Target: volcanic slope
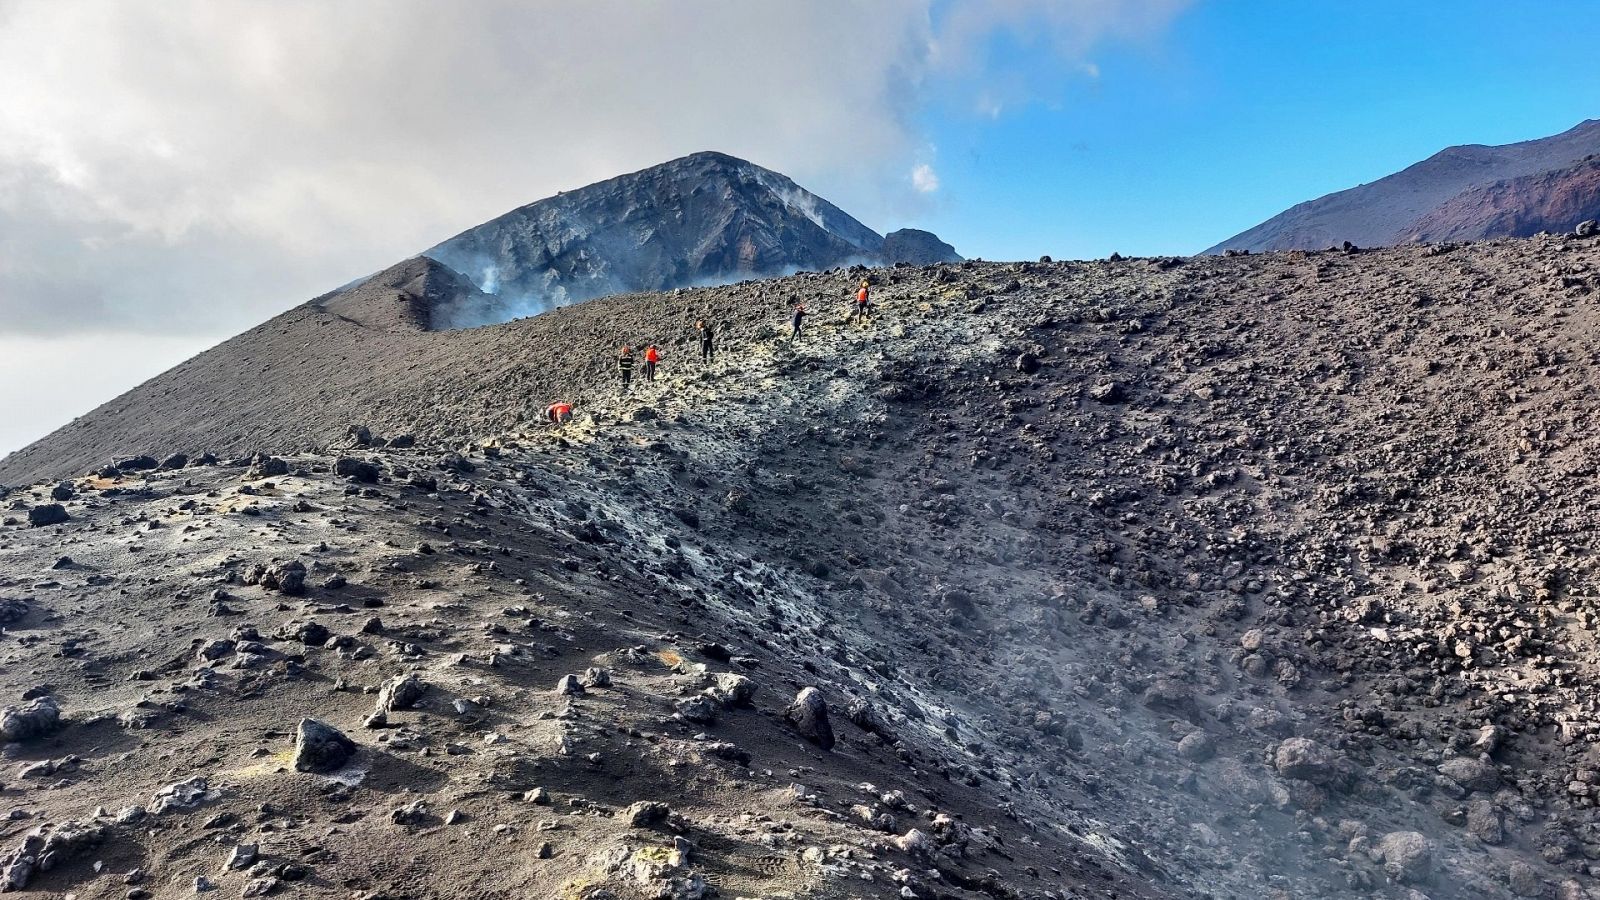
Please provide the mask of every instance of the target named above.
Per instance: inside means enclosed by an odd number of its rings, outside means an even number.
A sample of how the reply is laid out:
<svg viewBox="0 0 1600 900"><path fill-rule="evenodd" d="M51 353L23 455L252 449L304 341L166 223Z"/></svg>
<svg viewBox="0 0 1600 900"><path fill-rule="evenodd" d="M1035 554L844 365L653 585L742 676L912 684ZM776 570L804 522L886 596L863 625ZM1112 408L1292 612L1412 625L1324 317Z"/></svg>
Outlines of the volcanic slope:
<svg viewBox="0 0 1600 900"><path fill-rule="evenodd" d="M1590 216L1581 213L1593 204L1592 180L1571 169L1587 157L1600 152L1600 120L1589 120L1555 136L1497 146L1467 145L1451 147L1389 176L1297 205L1207 250L1216 254L1230 249L1257 251L1324 248L1347 241L1363 247L1389 245L1415 240L1496 238L1528 236L1539 231L1565 232Z"/></svg>
<svg viewBox="0 0 1600 900"><path fill-rule="evenodd" d="M371 447L42 484L16 491L0 541L0 688L16 699L0 717L16 765L4 876L39 892L114 895L187 892L198 877L229 891L293 890L306 896L811 897L1591 897L1600 849L1596 739L1595 393L1600 241L1543 239L1368 253L899 268L876 273L877 319L857 327L829 304L792 346L780 325L792 297L844 297L859 273L846 271L680 293L613 298L474 333L422 334L456 380L405 403L475 430L474 403L507 403L557 353L599 356L577 422L554 431L511 424L469 446ZM664 378L623 398L605 387L607 347L710 312L729 323L712 364L669 344ZM342 730L351 749L303 717Z"/></svg>
<svg viewBox="0 0 1600 900"><path fill-rule="evenodd" d="M701 152L531 203L447 240L423 254L468 275L500 302L457 311L450 321L462 327L498 322L586 299L631 291L661 290L785 274L799 270L823 270L847 263L959 261L954 249L930 233L908 229L884 237L778 172L717 152Z"/></svg>

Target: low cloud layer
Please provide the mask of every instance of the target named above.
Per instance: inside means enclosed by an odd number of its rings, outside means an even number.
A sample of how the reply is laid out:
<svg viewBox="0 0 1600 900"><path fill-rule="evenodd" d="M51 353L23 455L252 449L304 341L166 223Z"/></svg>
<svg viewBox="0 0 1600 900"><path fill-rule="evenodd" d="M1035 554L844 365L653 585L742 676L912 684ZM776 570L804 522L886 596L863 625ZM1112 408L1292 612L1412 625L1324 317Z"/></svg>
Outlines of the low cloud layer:
<svg viewBox="0 0 1600 900"><path fill-rule="evenodd" d="M975 104L998 65L983 49L997 28L1050 43L1066 58L1084 58L1100 39L1161 28L1183 0L824 1L801 4L731 0L674 3L592 0L581 4L500 0L445 4L416 0L0 0L0 274L0 333L124 332L213 334L239 329L525 202L700 149L722 149L790 174L881 228L898 225L937 191L937 160L915 124L932 92L970 93Z"/></svg>

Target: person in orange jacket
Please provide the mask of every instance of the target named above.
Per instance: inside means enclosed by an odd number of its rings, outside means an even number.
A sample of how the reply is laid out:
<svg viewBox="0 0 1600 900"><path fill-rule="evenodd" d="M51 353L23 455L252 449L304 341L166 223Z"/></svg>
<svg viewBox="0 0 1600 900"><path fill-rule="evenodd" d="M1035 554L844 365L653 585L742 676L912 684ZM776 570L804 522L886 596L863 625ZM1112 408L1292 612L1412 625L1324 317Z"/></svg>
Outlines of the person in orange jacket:
<svg viewBox="0 0 1600 900"><path fill-rule="evenodd" d="M660 356L657 346L652 344L646 348L644 356L645 364L644 371L645 381L652 384L655 378Z"/></svg>
<svg viewBox="0 0 1600 900"><path fill-rule="evenodd" d="M854 320L859 324L868 323L870 303L869 296L869 280L863 279L856 295Z"/></svg>
<svg viewBox="0 0 1600 900"><path fill-rule="evenodd" d="M558 401L547 408L547 419L552 426L558 426L571 421L573 408L570 403L563 401Z"/></svg>

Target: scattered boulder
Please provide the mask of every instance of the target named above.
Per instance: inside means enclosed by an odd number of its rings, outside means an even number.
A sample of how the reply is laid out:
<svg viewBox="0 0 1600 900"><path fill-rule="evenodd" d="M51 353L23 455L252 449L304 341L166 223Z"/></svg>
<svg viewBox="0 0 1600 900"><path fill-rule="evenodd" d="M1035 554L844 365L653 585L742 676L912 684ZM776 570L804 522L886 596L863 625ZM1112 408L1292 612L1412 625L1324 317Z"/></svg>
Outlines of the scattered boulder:
<svg viewBox="0 0 1600 900"><path fill-rule="evenodd" d="M350 478L361 483L376 483L379 479L381 474L378 466L370 462L353 457L339 457L334 463L334 472L337 476Z"/></svg>
<svg viewBox="0 0 1600 900"><path fill-rule="evenodd" d="M1402 883L1417 883L1426 881L1431 877L1434 851L1432 843L1423 834L1413 831L1397 831L1384 835L1374 847L1374 855L1383 865L1385 872L1396 881Z"/></svg>
<svg viewBox="0 0 1600 900"><path fill-rule="evenodd" d="M140 455L113 460L112 466L120 472L153 470L159 468L160 463L155 457L148 455Z"/></svg>
<svg viewBox="0 0 1600 900"><path fill-rule="evenodd" d="M624 817L630 826L636 828L647 828L656 826L665 822L670 813L668 804L656 801L640 801L632 804L624 811Z"/></svg>
<svg viewBox="0 0 1600 900"><path fill-rule="evenodd" d="M413 708L426 692L426 685L415 672L400 676L396 676L385 683L379 691L376 708L379 713L386 713Z"/></svg>
<svg viewBox="0 0 1600 900"><path fill-rule="evenodd" d="M937 850L937 846L932 837L921 830L913 828L903 835L892 839L892 843L903 852L919 858L926 858L930 856Z"/></svg>
<svg viewBox="0 0 1600 900"><path fill-rule="evenodd" d="M0 893L26 889L36 873L49 871L86 849L100 843L104 836L104 827L88 826L75 821L67 821L57 825L42 825L28 832L23 838L21 845L0 857Z"/></svg>
<svg viewBox="0 0 1600 900"><path fill-rule="evenodd" d="M1211 759L1215 754L1215 746L1205 731L1193 731L1180 740L1177 745L1177 752L1182 758L1197 762L1201 762Z"/></svg>
<svg viewBox="0 0 1600 900"><path fill-rule="evenodd" d="M1525 862L1519 860L1511 863L1507 870L1507 883L1510 890L1516 897L1533 898L1545 896L1545 885L1543 880L1535 869Z"/></svg>
<svg viewBox="0 0 1600 900"><path fill-rule="evenodd" d="M275 562L268 564L255 563L245 571L243 578L245 584L258 584L267 589L279 591L284 594L297 595L304 593L307 570L303 563L296 560L287 562Z"/></svg>
<svg viewBox="0 0 1600 900"><path fill-rule="evenodd" d="M75 491L73 485L69 482L64 481L55 485L51 491L51 499L63 502L72 499L75 495Z"/></svg>
<svg viewBox="0 0 1600 900"><path fill-rule="evenodd" d="M71 517L60 503L52 503L33 506L28 510L28 519L30 527L44 527L68 522Z"/></svg>
<svg viewBox="0 0 1600 900"><path fill-rule="evenodd" d="M1121 383L1113 380L1103 380L1088 389L1088 395L1090 399L1100 403L1109 404L1119 403L1126 399L1126 390Z"/></svg>
<svg viewBox="0 0 1600 900"><path fill-rule="evenodd" d="M1291 737L1280 743L1274 755L1273 762L1276 770L1282 777L1323 785L1333 782L1338 776L1335 756L1325 747L1312 739L1301 737Z"/></svg>
<svg viewBox="0 0 1600 900"><path fill-rule="evenodd" d="M835 743L835 737L829 721L827 704L820 691L813 687L806 687L799 692L794 701L785 712L785 719L805 738L825 750L831 750Z"/></svg>
<svg viewBox="0 0 1600 900"><path fill-rule="evenodd" d="M149 813L159 815L171 812L188 812L215 798L216 794L210 790L208 781L205 777L196 776L163 787L154 794L148 808Z"/></svg>
<svg viewBox="0 0 1600 900"><path fill-rule="evenodd" d="M749 705L758 689L756 683L747 677L737 673L725 672L714 675L714 684L705 691L706 695L721 705L730 708Z"/></svg>
<svg viewBox="0 0 1600 900"><path fill-rule="evenodd" d="M356 744L339 730L315 719L303 718L298 724L293 764L298 771L309 772L328 772L340 768L356 750Z"/></svg>
<svg viewBox="0 0 1600 900"><path fill-rule="evenodd" d="M553 692L559 695L576 696L585 694L585 688L580 678L573 674L566 674L559 679Z"/></svg>
<svg viewBox="0 0 1600 900"><path fill-rule="evenodd" d="M1574 234L1579 237L1592 237L1600 234L1600 220L1590 219L1582 222L1577 225L1574 230Z"/></svg>
<svg viewBox="0 0 1600 900"><path fill-rule="evenodd" d="M1501 779L1498 770L1493 766L1476 758L1458 757L1446 761L1436 769L1440 774L1455 782L1468 791L1492 792L1500 786Z"/></svg>
<svg viewBox="0 0 1600 900"><path fill-rule="evenodd" d="M437 465L442 470L462 474L469 474L476 471L476 466L459 453L447 453L440 458Z"/></svg>
<svg viewBox="0 0 1600 900"><path fill-rule="evenodd" d="M1142 696L1141 701L1144 706L1154 711L1183 718L1195 725L1200 722L1200 711L1198 703L1187 687L1177 680L1163 676L1155 679Z"/></svg>
<svg viewBox="0 0 1600 900"><path fill-rule="evenodd" d="M1486 800L1477 800L1468 805L1466 813L1466 827L1469 834L1486 844L1498 846L1504 839L1504 828L1502 820L1492 801Z"/></svg>
<svg viewBox="0 0 1600 900"><path fill-rule="evenodd" d="M9 706L0 711L0 737L9 742L22 742L54 732L60 725L60 709L53 697L37 697L21 707Z"/></svg>
<svg viewBox="0 0 1600 900"><path fill-rule="evenodd" d="M247 480L257 480L270 477L281 477L289 474L290 468L285 460L265 454L256 454L252 459L245 476Z"/></svg>
<svg viewBox="0 0 1600 900"><path fill-rule="evenodd" d="M700 724L710 725L715 723L717 719L717 706L703 694L679 701L676 705L677 714L686 720Z"/></svg>

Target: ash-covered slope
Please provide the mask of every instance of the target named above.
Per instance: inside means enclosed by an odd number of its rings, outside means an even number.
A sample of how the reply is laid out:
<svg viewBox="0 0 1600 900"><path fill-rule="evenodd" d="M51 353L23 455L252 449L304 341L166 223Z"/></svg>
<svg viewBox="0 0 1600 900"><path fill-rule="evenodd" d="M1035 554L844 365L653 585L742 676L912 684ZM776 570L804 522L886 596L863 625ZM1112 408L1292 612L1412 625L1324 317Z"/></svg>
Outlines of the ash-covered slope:
<svg viewBox="0 0 1600 900"><path fill-rule="evenodd" d="M1446 229L1483 237L1514 237L1544 231L1568 231L1581 220L1565 216L1565 204L1530 197L1514 213L1460 196L1468 192L1481 191L1496 183L1566 169L1600 150L1600 120L1588 120L1567 131L1550 137L1498 146L1468 145L1451 147L1397 173L1363 185L1300 204L1205 251L1212 254L1231 249L1262 251L1293 249L1321 249L1347 241L1362 247L1387 246ZM1474 209L1483 217L1475 222L1461 216L1467 209ZM1455 200L1449 210L1440 209Z"/></svg>
<svg viewBox="0 0 1600 900"><path fill-rule="evenodd" d="M798 270L823 270L850 263L932 262L959 259L948 245L941 245L948 255L929 260L925 243L907 248L914 260L898 252L885 254L885 239L827 201L807 191L782 174L721 153L702 152L529 204L441 243L424 254L470 276L484 290L498 296L499 304L459 311L450 321L456 328L504 321L590 298L628 292L660 290L787 274Z"/></svg>
<svg viewBox="0 0 1600 900"><path fill-rule="evenodd" d="M1543 231L1565 231L1580 223L1600 218L1600 155L1588 157L1572 166L1499 182L1465 191L1413 223L1401 237L1402 241L1434 242L1484 239L1498 237L1528 237Z"/></svg>
<svg viewBox="0 0 1600 900"><path fill-rule="evenodd" d="M17 491L0 532L0 688L20 709L0 718L13 740L11 865L53 851L30 891L123 896L130 869L154 895L189 893L200 876L227 891L291 889L305 896L995 898L1589 898L1600 845L1592 684L1600 672L1596 635L1595 402L1600 240L1539 239L1342 254L895 269L877 273L878 318L864 329L827 306L795 345L779 328L791 297L847 294L854 272L594 302L480 332L415 333L427 352L363 360L394 380L429 356L447 365L367 411L483 427L482 440L88 478ZM596 380L573 424L553 433L486 416L596 331L631 338L711 309L727 319L722 357L705 367L669 344L662 380L623 398ZM296 754L293 733L307 715L342 731L356 745L343 762L333 739ZM808 687L828 706L833 747L819 727Z"/></svg>

